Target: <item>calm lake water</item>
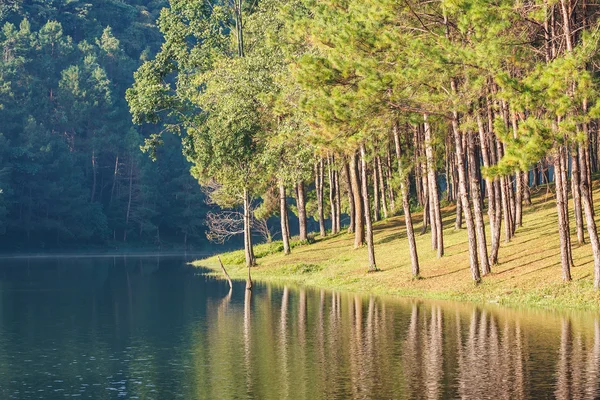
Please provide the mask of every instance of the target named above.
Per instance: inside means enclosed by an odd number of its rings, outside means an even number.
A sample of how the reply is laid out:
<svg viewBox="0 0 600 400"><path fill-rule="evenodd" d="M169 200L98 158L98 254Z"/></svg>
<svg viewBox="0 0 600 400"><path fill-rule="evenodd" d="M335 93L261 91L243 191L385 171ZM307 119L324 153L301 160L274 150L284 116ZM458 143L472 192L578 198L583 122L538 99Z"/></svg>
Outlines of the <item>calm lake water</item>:
<svg viewBox="0 0 600 400"><path fill-rule="evenodd" d="M0 260L0 399L63 399L73 397L100 399L373 399L466 398L473 399L564 398L600 398L600 317L595 314L506 309L501 307L382 298L291 287L256 284L253 292L245 292L243 282L236 283L231 294L226 283L202 275L200 270L185 265L183 258L127 257Z"/></svg>

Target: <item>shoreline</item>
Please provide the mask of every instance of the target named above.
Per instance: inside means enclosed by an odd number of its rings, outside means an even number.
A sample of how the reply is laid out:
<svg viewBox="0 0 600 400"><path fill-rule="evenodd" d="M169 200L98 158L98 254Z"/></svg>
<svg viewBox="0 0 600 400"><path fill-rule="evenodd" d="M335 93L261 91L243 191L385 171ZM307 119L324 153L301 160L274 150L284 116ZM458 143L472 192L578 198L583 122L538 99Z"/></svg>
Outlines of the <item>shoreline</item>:
<svg viewBox="0 0 600 400"><path fill-rule="evenodd" d="M367 273L367 251L365 247L353 249L353 234L344 233L317 239L311 244L295 243L291 255L283 256L281 242L257 245L255 249L258 266L252 268L252 279L258 281L291 283L325 289L425 299L461 301L476 304L498 304L508 306L521 306L600 311L600 292L593 289L593 260L590 244L572 246L575 265L572 269L573 281L564 283L561 278L559 240L556 228L556 211L554 199L545 199L541 190L533 199L533 204L523 210L523 227L518 228L512 240L506 244L502 238L499 255L499 264L492 267L492 274L483 278L482 283L476 286L470 278L466 229L454 230L454 207L443 208L445 250L446 254L439 260L431 248L430 233L416 236L421 268L421 279L414 279L411 275L403 216L391 217L374 225L376 258L380 272ZM220 254L231 279L246 279L247 271L243 259L243 250ZM219 277L223 276L216 255L192 262L196 266L202 266L211 270L210 274ZM423 213L414 213L415 225L419 230ZM593 194L600 202L600 193L597 189Z"/></svg>
<svg viewBox="0 0 600 400"><path fill-rule="evenodd" d="M421 290L409 287L405 288L391 287L384 284L376 285L369 282L358 282L351 280L344 280L329 277L330 284L325 283L321 277L311 277L309 273L287 274L274 275L269 273L274 271L261 270L260 265L252 269L252 280L259 283L300 285L307 288L346 292L363 295L388 296L398 299L404 299L438 301L448 301L474 305L494 305L512 308L539 309L543 310L600 312L600 299L589 299L590 303L571 303L568 297L548 297L538 301L533 301L530 296L522 292L522 288L517 288L514 292L501 297L491 297L486 294L485 282L477 286L473 285L473 290L469 292L444 292ZM204 268L208 270L207 275L220 280L226 281L218 262L213 261L212 258L193 261L190 264L197 268ZM233 281L245 282L247 275L246 267L241 268L236 265L225 265L227 271ZM547 288L555 291L557 288Z"/></svg>

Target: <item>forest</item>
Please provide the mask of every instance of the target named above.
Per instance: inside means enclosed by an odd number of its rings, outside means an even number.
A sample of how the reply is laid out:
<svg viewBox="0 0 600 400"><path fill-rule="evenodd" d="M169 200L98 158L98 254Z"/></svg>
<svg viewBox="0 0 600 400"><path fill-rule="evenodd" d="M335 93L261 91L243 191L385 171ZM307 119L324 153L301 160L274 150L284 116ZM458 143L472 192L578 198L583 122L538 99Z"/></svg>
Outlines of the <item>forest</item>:
<svg viewBox="0 0 600 400"><path fill-rule="evenodd" d="M543 185L554 198L560 242L560 273L564 281L571 281L572 249L589 241L593 254L595 287L600 286L600 250L592 193L593 177L598 169L598 54L599 44L598 3L585 1L444 0L432 2L403 2L384 0L279 0L215 2L172 0L157 21L165 42L155 57L141 65L126 96L135 123L163 124L164 129L146 136L146 147L151 153L162 146L167 131L181 136L184 154L193 164L192 173L207 190L207 198L223 210L207 214L209 234L219 241L243 232L247 273L256 262L253 234L265 217L279 215L284 253L291 252L288 208L293 207L299 221L299 243L311 241L306 219L318 220L320 237L341 233L343 214L350 217L348 232L354 235L354 248L368 248L368 271L378 271L377 250L373 240L373 223L394 214L403 214L407 233L397 244L409 248L413 277L421 276L415 235L430 233L432 250L442 259L445 252L441 208L456 204L455 228L467 230L470 274L476 284L490 274L500 259L502 242L508 242L521 230L523 210L531 203L531 189ZM423 227L414 226L412 214L423 211Z"/></svg>
<svg viewBox="0 0 600 400"><path fill-rule="evenodd" d="M127 242L187 244L189 238L223 243L242 236L247 274L256 263L254 248L258 241L280 240L284 254L319 237L353 234L355 248L368 248L367 269L373 272L386 267L377 263L377 247L373 239L374 223L402 214L407 234L396 243L409 249L412 275L419 279L421 266L415 236L431 235L431 250L441 259L445 254L442 210L454 209L454 228L467 232L470 276L478 284L502 259L501 247L523 228L523 210L531 204L532 192L541 188L554 200L560 244L560 275L570 282L574 246L592 246L595 288L600 287L600 252L593 196L594 176L598 172L599 64L600 37L597 2L581 1L443 0L432 2L382 0L138 1L102 1L90 3L58 1L9 3L1 8L3 61L0 65L1 176L0 221L9 243L39 247L80 242L124 246ZM413 222L415 213L423 215L421 227Z"/></svg>
<svg viewBox="0 0 600 400"><path fill-rule="evenodd" d="M181 154L181 143L173 137L160 150L160 157L155 163L140 151L146 128L133 125L125 99L125 91L133 82L133 72L160 49L162 38L155 23L161 9L169 5L166 1L126 1L18 0L0 2L0 203L0 250L11 253L30 252L49 252L67 249L183 248L200 247L205 240L204 216L209 208L195 179L189 175L190 165Z"/></svg>

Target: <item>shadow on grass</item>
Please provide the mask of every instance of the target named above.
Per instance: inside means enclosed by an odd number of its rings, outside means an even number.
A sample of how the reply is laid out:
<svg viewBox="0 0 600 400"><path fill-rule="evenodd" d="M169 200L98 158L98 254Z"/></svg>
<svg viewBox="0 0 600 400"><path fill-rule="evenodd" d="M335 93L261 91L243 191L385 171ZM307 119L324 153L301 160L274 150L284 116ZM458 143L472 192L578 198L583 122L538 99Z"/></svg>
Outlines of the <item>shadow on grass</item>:
<svg viewBox="0 0 600 400"><path fill-rule="evenodd" d="M430 279L447 276L461 272L461 271L470 270L470 267L464 267L456 270L440 274L428 276L422 276L422 279Z"/></svg>
<svg viewBox="0 0 600 400"><path fill-rule="evenodd" d="M514 257L507 259L502 258L500 261L504 264L514 262L518 262L518 260L526 257L527 256L534 256L538 254L545 254L549 252L552 253L542 258L537 258L535 261L526 263L528 264L536 263L549 258L556 257L558 254L558 246L554 246L550 248L544 248L536 252L532 252L526 249L517 253L511 253ZM519 267L523 265L518 265L515 267Z"/></svg>
<svg viewBox="0 0 600 400"><path fill-rule="evenodd" d="M408 237L407 236L405 231L401 231L387 236L374 242L375 245L383 244L387 243L404 238Z"/></svg>

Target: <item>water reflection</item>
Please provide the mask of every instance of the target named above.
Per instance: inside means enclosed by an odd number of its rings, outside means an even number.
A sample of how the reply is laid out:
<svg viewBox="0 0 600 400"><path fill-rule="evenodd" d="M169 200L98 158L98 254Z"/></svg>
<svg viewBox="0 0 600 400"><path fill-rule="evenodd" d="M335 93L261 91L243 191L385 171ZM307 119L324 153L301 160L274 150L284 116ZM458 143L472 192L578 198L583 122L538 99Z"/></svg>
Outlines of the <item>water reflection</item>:
<svg viewBox="0 0 600 400"><path fill-rule="evenodd" d="M593 338L587 338L583 336L581 332L574 330L573 324L571 318L563 317L561 324L561 334L559 354L556 370L556 381L555 398L560 399L587 398L598 398L600 380L598 376L600 351L600 325L597 317L594 321L594 333Z"/></svg>
<svg viewBox="0 0 600 400"><path fill-rule="evenodd" d="M117 258L96 260L32 262L0 267L0 399L55 399L73 396L98 399L140 398L149 399L444 399L599 398L600 394L600 318L596 314L514 310L491 306L392 299L256 283L253 292L245 290L243 281L230 290L227 284L198 274L196 270L184 266L182 260Z"/></svg>

